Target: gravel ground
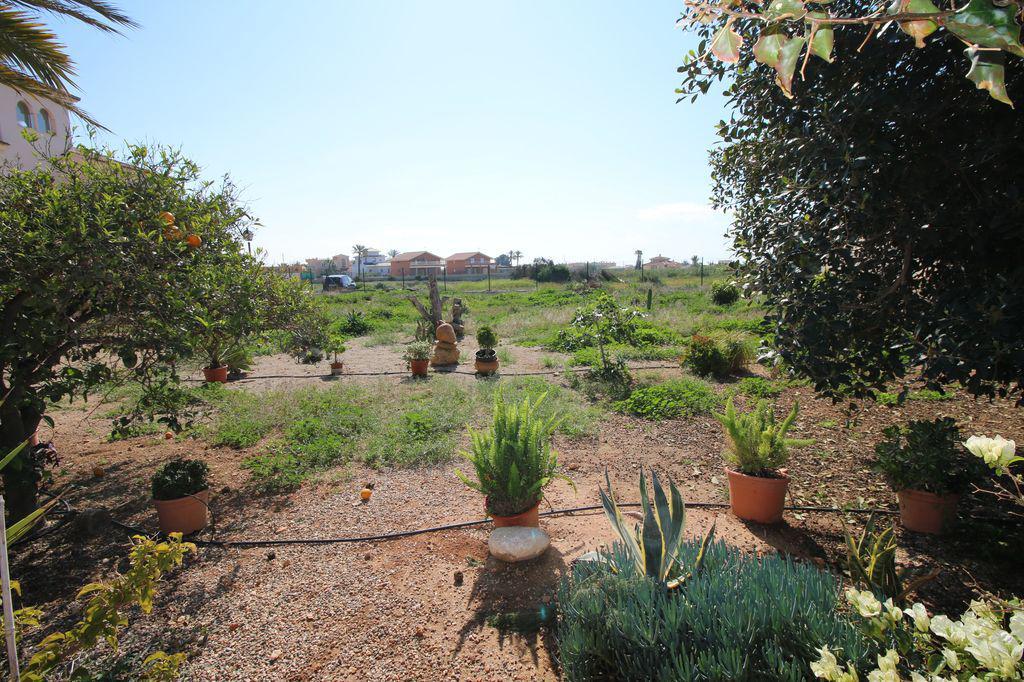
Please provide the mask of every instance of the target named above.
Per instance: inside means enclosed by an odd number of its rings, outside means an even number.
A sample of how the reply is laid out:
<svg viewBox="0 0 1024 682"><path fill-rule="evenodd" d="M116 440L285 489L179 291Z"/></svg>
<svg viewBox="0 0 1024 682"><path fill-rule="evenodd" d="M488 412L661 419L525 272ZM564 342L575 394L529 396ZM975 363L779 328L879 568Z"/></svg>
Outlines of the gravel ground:
<svg viewBox="0 0 1024 682"><path fill-rule="evenodd" d="M559 577L574 557L614 539L600 512L544 519L553 546L539 561L510 566L486 557L486 527L441 532L382 542L245 548L204 547L164 584L151 617L134 614L120 647L128 653L165 649L187 651L186 680L537 680L558 678L551 631L517 632L487 624L498 614L534 615L549 610ZM454 478L455 463L417 470L369 470L358 467L287 495L259 497L246 488L247 473L238 467L247 452L211 447L200 441L165 441L147 437L119 443L104 442L109 420L78 408L58 411L54 441L62 457L60 481L75 484L66 497L76 509L107 508L120 521L155 529L147 477L159 463L178 455L200 456L210 461L215 485L215 526L201 538L238 539L347 537L412 529L481 518L481 499ZM849 429L842 408L815 398L809 389L797 387L782 398L801 400L800 436L816 438L816 445L796 452L790 466L792 501L798 504L877 504L893 509L892 496L866 463L883 426L915 417L956 416L970 432L998 433L1024 442L1024 423L1010 403L978 401L913 402L901 408L869 407ZM610 413L595 438L555 439L564 466L577 483L577 494L563 481L551 486L548 502L556 508L595 504L606 466L620 498L634 500L639 468L653 466L675 478L688 501L727 502L719 425L709 416L652 423ZM927 602L953 608L983 590L1021 594L1024 580L1019 569L1019 527L963 525L944 538L920 538L900 532L902 564L943 568L941 576L921 592ZM49 624L66 623L81 607L71 599L80 584L111 574L125 552L127 535L98 522L95 528L72 522L14 554L14 571L24 587L26 602L44 606ZM789 513L783 525L772 529L740 522L723 510L692 509L688 515L688 534L701 535L715 520L718 537L754 552L778 549L834 567L841 557L841 527L837 515ZM275 356L261 359L248 378L233 384L248 391L320 382L326 365L309 367ZM356 370L405 371L396 348L357 346L345 355L347 381L380 380L355 374ZM512 347L516 360L503 373L541 371L544 352ZM370 503L358 503L358 490L366 479L376 483ZM964 513L993 514L983 503L968 502Z"/></svg>

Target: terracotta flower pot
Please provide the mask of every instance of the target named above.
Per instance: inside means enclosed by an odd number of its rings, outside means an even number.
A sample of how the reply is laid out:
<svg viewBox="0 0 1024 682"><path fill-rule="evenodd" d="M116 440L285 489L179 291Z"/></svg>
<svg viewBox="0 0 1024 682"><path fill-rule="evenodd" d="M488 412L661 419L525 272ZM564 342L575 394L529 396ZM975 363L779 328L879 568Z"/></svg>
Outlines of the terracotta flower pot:
<svg viewBox="0 0 1024 682"><path fill-rule="evenodd" d="M212 383L216 382L223 383L227 383L228 367L225 365L217 368L205 367L203 369L205 380Z"/></svg>
<svg viewBox="0 0 1024 682"><path fill-rule="evenodd" d="M949 521L956 517L959 494L939 495L924 491L909 489L897 491L902 526L909 530L923 533L938 534L942 533L945 526Z"/></svg>
<svg viewBox="0 0 1024 682"><path fill-rule="evenodd" d="M428 375L429 359L415 359L409 361L411 371L414 376L425 377Z"/></svg>
<svg viewBox="0 0 1024 682"><path fill-rule="evenodd" d="M330 365L331 371L331 375L337 376L343 374L343 362L331 362Z"/></svg>
<svg viewBox="0 0 1024 682"><path fill-rule="evenodd" d="M475 370L478 374L487 375L495 373L498 369L499 364L497 358L488 360L487 359L475 358Z"/></svg>
<svg viewBox="0 0 1024 682"><path fill-rule="evenodd" d="M511 516L502 516L492 515L492 518L494 527L508 527L512 526L535 527L539 527L539 502L531 508L519 514Z"/></svg>
<svg viewBox="0 0 1024 682"><path fill-rule="evenodd" d="M767 524L779 523L782 519L784 503L790 477L780 473L776 478L752 476L726 468L729 485L730 501L732 512L741 519Z"/></svg>
<svg viewBox="0 0 1024 682"><path fill-rule="evenodd" d="M177 532L188 534L205 528L208 522L208 505L210 493L207 488L190 496L169 500L152 500L158 514L160 530L165 533Z"/></svg>

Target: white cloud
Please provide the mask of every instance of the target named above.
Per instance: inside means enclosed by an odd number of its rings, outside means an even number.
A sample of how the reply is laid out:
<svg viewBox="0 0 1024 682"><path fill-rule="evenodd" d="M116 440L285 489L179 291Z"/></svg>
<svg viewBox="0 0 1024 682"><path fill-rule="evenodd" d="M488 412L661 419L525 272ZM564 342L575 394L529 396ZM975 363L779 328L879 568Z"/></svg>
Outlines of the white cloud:
<svg viewBox="0 0 1024 682"><path fill-rule="evenodd" d="M683 220L706 220L710 218L720 218L724 215L716 211L709 205L692 202L676 202L657 205L637 210L636 216L638 220L652 222L675 222Z"/></svg>

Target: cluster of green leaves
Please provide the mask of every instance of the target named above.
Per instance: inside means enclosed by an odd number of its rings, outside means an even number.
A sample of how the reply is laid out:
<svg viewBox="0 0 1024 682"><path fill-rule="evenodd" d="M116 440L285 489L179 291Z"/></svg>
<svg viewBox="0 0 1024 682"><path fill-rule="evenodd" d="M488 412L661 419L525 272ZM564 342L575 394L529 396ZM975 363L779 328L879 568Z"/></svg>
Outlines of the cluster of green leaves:
<svg viewBox="0 0 1024 682"><path fill-rule="evenodd" d="M769 307L772 343L788 367L814 381L816 389L837 399L866 397L919 372L930 388L959 383L977 395L1020 395L1024 385L1024 286L1024 262L1007 256L1024 240L1024 172L1019 165L1024 119L1008 107L964 87L958 66L964 44L947 30L938 31L927 50L907 49L910 41L897 30L875 32L872 48L831 67L813 58L807 64L808 78L795 101L782 97L771 72L756 67L754 55L742 50L735 70L715 63L684 66L686 95L707 92L718 79L729 79L725 94L732 111L717 127L723 144L712 152L714 203L732 214L731 234L745 288ZM975 0L963 6L959 31L972 22L983 33L1002 24L1005 45L1017 44L1015 6ZM861 0L843 0L827 7L848 16L875 12L879 5ZM837 52L853 55L865 36L839 29L833 35ZM1007 91L1022 87L1024 74L1017 68L1006 74ZM699 29L707 49L718 25ZM935 144L935 130L942 130L942 145Z"/></svg>
<svg viewBox="0 0 1024 682"><path fill-rule="evenodd" d="M559 588L558 642L563 674L567 680L783 680L795 682L808 679L810 661L816 660L821 642L835 642L854 663L873 661L874 649L864 643L839 604L840 583L835 577L808 564L774 553L761 557L714 542L706 545L698 540L687 540L680 546L669 581L703 557L702 569L671 590L664 582L636 574L634 559L620 546L597 561L576 562Z"/></svg>
<svg viewBox="0 0 1024 682"><path fill-rule="evenodd" d="M888 406L895 406L903 404L906 401L944 401L951 400L955 397L953 393L927 389L921 390L913 390L903 393L881 392L875 394L875 400L878 404Z"/></svg>
<svg viewBox="0 0 1024 682"><path fill-rule="evenodd" d="M400 410L388 415L376 426L372 435L367 439L364 459L370 466L423 466L449 461L455 453L457 435L461 432L470 416L471 408L470 396L463 390L450 383L432 387L402 402Z"/></svg>
<svg viewBox="0 0 1024 682"><path fill-rule="evenodd" d="M561 417L541 417L539 407L546 397L542 395L534 401L528 398L519 403L509 404L499 392L495 397L492 426L483 432L470 429L471 451L462 453L473 465L477 480L473 481L458 469L455 474L468 486L484 495L488 514L499 516L512 516L526 511L539 503L543 496L543 490L558 477L573 483L570 479L557 471L557 453L551 448L550 439Z"/></svg>
<svg viewBox="0 0 1024 682"><path fill-rule="evenodd" d="M768 379L761 377L745 377L736 384L735 390L740 394L757 399L766 399L775 398L785 390L786 386L786 382Z"/></svg>
<svg viewBox="0 0 1024 682"><path fill-rule="evenodd" d="M337 320L332 325L333 332L349 337L356 337L365 335L369 333L373 330L373 326L364 313L356 310L350 310L347 315Z"/></svg>
<svg viewBox="0 0 1024 682"><path fill-rule="evenodd" d="M696 333L689 340L687 348L682 358L682 365L698 376L722 378L740 371L754 359L754 343L741 336L732 335L714 337Z"/></svg>
<svg viewBox="0 0 1024 682"><path fill-rule="evenodd" d="M708 414L721 404L721 399L708 383L698 379L682 378L655 385L636 389L626 398L613 404L614 410L651 420L659 420Z"/></svg>
<svg viewBox="0 0 1024 682"><path fill-rule="evenodd" d="M773 68L775 80L786 96L793 97L793 80L799 65L803 74L811 55L832 64L837 29L852 24L874 27L895 21L902 31L913 38L916 48L924 48L928 37L944 28L936 43L958 40L968 47L963 52L968 62L964 67L967 77L980 89L988 90L991 97L1012 107L1005 85L1005 52L1024 58L1024 48L1020 41L1019 8L1013 3L1005 4L991 0L973 0L963 5L940 1L942 9L930 0L892 0L885 13L842 4L799 0L774 0L763 7L755 3L726 4L712 0L688 0L685 20L697 27L702 36L710 36L710 46L703 40L697 49L704 54L691 53L692 64L701 62L709 52L726 64L740 63L745 34L759 34L750 56L758 63Z"/></svg>
<svg viewBox="0 0 1024 682"><path fill-rule="evenodd" d="M960 432L955 419L947 417L933 420L913 420L902 426L890 426L884 430L885 439L876 445L874 469L883 475L895 492L906 489L921 490L940 495L965 492L972 482L979 481L984 474L984 466L962 446Z"/></svg>
<svg viewBox="0 0 1024 682"><path fill-rule="evenodd" d="M172 500L195 494L208 488L209 467L205 461L194 459L183 459L179 458L167 462L157 469L151 480L153 499L158 500Z"/></svg>
<svg viewBox="0 0 1024 682"><path fill-rule="evenodd" d="M76 657L94 648L102 641L116 648L119 631L128 623L127 612L136 605L146 615L152 611L157 584L165 573L180 565L186 553L195 551L195 545L182 542L180 533L173 533L167 541L161 542L135 535L129 557L129 569L110 581L89 584L80 590L78 598L89 596L89 600L83 611L82 619L67 631L50 634L39 643L36 651L21 671L21 679L27 682L41 682L48 679ZM157 652L144 659L143 669L137 672L138 680L168 681L178 679L178 670L186 655Z"/></svg>
<svg viewBox="0 0 1024 682"><path fill-rule="evenodd" d="M722 424L726 437L727 449L725 456L728 463L744 474L756 476L772 476L789 460L789 448L811 445L813 440L788 438L787 434L798 416L798 402L794 404L787 417L780 422L776 421L773 405L768 400L759 400L752 411L745 413L737 412L731 397L727 400L725 413L713 415Z"/></svg>
<svg viewBox="0 0 1024 682"><path fill-rule="evenodd" d="M490 326L484 325L478 329L476 336L477 343L481 349L494 349L498 342L497 335Z"/></svg>
<svg viewBox="0 0 1024 682"><path fill-rule="evenodd" d="M613 296L601 289L590 294L588 302L577 309L569 328L561 330L549 345L549 349L564 352L571 352L584 348L594 347L601 350L615 343L638 347L665 345L675 342L679 339L669 331L655 326L644 320L641 312L634 308L620 306Z"/></svg>
<svg viewBox="0 0 1024 682"><path fill-rule="evenodd" d="M717 305L724 306L731 305L740 299L740 291L734 284L727 282L716 282L712 284L711 293L711 300Z"/></svg>

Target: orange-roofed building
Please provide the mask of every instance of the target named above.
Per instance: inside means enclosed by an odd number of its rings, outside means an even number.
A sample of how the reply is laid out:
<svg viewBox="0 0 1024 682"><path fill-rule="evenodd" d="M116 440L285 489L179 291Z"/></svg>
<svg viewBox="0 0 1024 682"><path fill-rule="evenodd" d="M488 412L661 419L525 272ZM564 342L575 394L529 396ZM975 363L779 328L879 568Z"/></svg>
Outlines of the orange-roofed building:
<svg viewBox="0 0 1024 682"><path fill-rule="evenodd" d="M413 276L442 275L444 267L444 261L441 257L426 251L413 251L398 254L391 259L390 275L394 277Z"/></svg>
<svg viewBox="0 0 1024 682"><path fill-rule="evenodd" d="M450 255L446 260L447 273L455 275L464 274L486 274L490 265L492 264L492 259L481 252L461 252Z"/></svg>

